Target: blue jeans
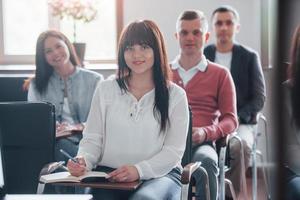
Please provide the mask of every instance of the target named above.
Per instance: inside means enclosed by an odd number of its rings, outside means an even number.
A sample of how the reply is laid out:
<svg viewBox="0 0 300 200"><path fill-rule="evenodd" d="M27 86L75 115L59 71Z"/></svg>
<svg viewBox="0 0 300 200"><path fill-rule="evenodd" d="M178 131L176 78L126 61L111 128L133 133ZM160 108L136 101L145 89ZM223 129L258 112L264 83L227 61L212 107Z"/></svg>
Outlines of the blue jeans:
<svg viewBox="0 0 300 200"><path fill-rule="evenodd" d="M293 171L293 170L286 166L284 169L285 178L284 182L285 186L284 191L285 193L284 198L287 200L291 200L300 199L300 176Z"/></svg>
<svg viewBox="0 0 300 200"><path fill-rule="evenodd" d="M209 182L210 194L210 198L211 200L215 200L217 199L218 187L218 156L216 151L212 145L211 143L205 143L198 146L193 147L193 154L192 161L194 162L199 161L201 162L201 166L207 171ZM197 170L191 175L195 178L196 182L196 199L199 200L206 199L205 181L203 172L201 170Z"/></svg>
<svg viewBox="0 0 300 200"><path fill-rule="evenodd" d="M285 196L286 200L293 200L300 199L300 177L298 176L296 176L296 177L290 180L287 184L285 190L286 190L285 193L286 195Z"/></svg>
<svg viewBox="0 0 300 200"><path fill-rule="evenodd" d="M179 168L175 168L165 176L144 181L140 187L136 190L132 192L117 190L93 189L92 192L94 200L103 200L101 199L110 200L119 200L123 199L138 200L176 200L180 199L181 195L181 182L180 184L181 171Z"/></svg>
<svg viewBox="0 0 300 200"><path fill-rule="evenodd" d="M69 153L72 157L75 157L77 155L78 149L78 145L82 137L82 134L78 134L74 135L64 138L57 139L55 145L55 161L65 161L67 164L68 158L62 154L59 150L62 149Z"/></svg>

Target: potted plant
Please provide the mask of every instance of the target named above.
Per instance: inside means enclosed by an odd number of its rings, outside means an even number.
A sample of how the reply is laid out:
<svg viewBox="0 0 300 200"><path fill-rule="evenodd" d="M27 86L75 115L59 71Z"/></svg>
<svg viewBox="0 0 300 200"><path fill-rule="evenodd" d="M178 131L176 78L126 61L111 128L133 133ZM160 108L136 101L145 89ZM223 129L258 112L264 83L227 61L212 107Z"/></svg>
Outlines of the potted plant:
<svg viewBox="0 0 300 200"><path fill-rule="evenodd" d="M84 43L77 43L76 40L76 24L80 21L84 23L87 23L95 19L96 15L97 15L96 2L95 0L49 0L48 3L51 10L52 15L55 16L59 17L61 19L67 18L73 21L73 44L77 54L82 64L84 59L85 49L86 44Z"/></svg>

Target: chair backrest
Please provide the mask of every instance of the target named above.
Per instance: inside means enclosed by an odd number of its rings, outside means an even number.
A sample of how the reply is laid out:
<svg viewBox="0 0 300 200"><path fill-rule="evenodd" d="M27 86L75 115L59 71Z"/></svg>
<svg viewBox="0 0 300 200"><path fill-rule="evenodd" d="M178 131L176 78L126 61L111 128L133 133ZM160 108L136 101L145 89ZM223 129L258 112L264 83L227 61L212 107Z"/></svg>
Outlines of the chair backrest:
<svg viewBox="0 0 300 200"><path fill-rule="evenodd" d="M4 178L5 180L4 164L3 160L2 147L2 143L0 139L0 199L3 199L6 194L5 182ZM0 137L1 135L1 128L0 130Z"/></svg>
<svg viewBox="0 0 300 200"><path fill-rule="evenodd" d="M35 193L38 182L39 173L41 168L46 164L54 160L55 125L55 113L54 106L51 104L39 102L7 102L5 103L0 103L0 125L4 165L6 189L8 193Z"/></svg>
<svg viewBox="0 0 300 200"><path fill-rule="evenodd" d="M192 113L190 107L189 108L189 122L188 133L186 143L186 147L182 160L181 164L183 165L181 166L185 166L191 162L192 158Z"/></svg>
<svg viewBox="0 0 300 200"><path fill-rule="evenodd" d="M20 101L27 101L27 94L28 92L24 90L23 89L24 79L25 81L28 77L28 75L20 76L22 75L8 76L8 75L4 77L2 76L0 76L0 102Z"/></svg>

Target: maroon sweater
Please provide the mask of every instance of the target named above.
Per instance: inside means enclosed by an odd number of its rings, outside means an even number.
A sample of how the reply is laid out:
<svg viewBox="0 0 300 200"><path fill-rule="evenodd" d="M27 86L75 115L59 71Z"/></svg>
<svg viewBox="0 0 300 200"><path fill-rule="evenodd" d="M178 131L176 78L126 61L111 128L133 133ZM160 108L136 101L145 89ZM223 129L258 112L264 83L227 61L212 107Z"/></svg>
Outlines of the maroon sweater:
<svg viewBox="0 0 300 200"><path fill-rule="evenodd" d="M183 86L183 82L179 75L177 70L173 70L173 81L180 86L186 91L189 103L191 107L193 115L193 127L202 127L207 134L207 141L213 141L233 132L237 128L238 124L236 109L236 94L234 84L231 76L228 70L215 63L209 62L205 72L198 71L185 87Z"/></svg>

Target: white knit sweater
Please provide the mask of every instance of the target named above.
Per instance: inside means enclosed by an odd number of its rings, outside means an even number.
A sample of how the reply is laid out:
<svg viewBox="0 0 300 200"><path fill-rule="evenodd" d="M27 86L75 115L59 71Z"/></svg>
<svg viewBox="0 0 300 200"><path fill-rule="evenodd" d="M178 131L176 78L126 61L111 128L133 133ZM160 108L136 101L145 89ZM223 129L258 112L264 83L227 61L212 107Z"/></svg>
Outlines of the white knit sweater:
<svg viewBox="0 0 300 200"><path fill-rule="evenodd" d="M115 79L100 82L95 92L87 122L83 134L83 138L80 143L78 155L83 156L85 159L89 170L98 165L106 166L116 168L126 164L135 165L139 173L140 179L149 179L163 176L169 172L173 168L180 165L185 148L186 138L188 127L188 105L186 95L183 89L171 83L169 89L170 94L169 109L170 126L165 133L160 133L160 125L153 115L153 110L155 91L154 89L147 93L138 101L130 92L122 93Z"/></svg>

